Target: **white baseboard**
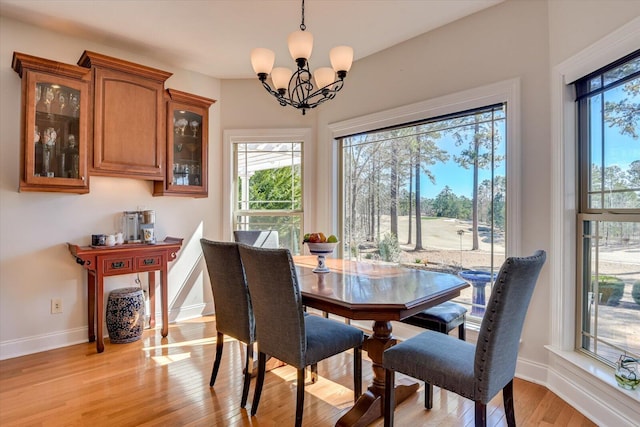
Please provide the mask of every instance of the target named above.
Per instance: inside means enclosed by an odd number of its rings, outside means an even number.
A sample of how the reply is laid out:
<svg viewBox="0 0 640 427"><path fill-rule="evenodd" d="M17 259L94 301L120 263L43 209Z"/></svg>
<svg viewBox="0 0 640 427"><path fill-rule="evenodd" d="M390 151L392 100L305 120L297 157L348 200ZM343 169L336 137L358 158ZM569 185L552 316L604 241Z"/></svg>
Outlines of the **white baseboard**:
<svg viewBox="0 0 640 427"><path fill-rule="evenodd" d="M11 340L4 341L0 343L0 360L8 359L49 350L87 342L88 327L81 327L52 333Z"/></svg>
<svg viewBox="0 0 640 427"><path fill-rule="evenodd" d="M76 328L56 332L0 342L0 360L4 360L77 344L86 343L88 338L88 326ZM213 312L213 306L210 307L206 304L197 304L191 306L181 307L174 310L170 310L169 315L170 323L181 320L185 320L199 317ZM159 328L162 323L162 316L160 312L156 312L156 327ZM107 329L104 325L105 337L107 337Z"/></svg>

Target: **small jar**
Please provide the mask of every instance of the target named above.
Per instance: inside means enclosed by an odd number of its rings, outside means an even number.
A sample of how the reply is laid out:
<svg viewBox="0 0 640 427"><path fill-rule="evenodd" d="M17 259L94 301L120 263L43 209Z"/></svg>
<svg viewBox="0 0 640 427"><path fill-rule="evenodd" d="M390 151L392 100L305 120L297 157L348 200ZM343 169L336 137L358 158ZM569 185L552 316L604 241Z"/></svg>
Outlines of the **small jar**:
<svg viewBox="0 0 640 427"><path fill-rule="evenodd" d="M632 357L622 354L616 364L615 378L619 386L628 390L635 390L640 384L640 374L638 371L638 360Z"/></svg>

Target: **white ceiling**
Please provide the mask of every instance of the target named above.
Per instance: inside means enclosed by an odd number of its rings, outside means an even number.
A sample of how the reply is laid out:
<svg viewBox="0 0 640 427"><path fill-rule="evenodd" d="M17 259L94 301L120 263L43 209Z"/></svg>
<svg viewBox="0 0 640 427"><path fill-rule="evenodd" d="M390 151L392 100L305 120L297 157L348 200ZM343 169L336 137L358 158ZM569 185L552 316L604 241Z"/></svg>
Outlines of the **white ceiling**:
<svg viewBox="0 0 640 427"><path fill-rule="evenodd" d="M301 16L301 0L0 0L0 14L15 19L78 37L91 39L99 43L157 59L168 64L219 78L245 78L254 77L249 57L253 47L265 47L276 51L276 66L294 67L286 45L287 35L299 28ZM308 31L314 35L314 49L310 62L312 69L329 65L328 53L331 47L344 44L352 46L357 60L503 1L499 0L305 0L305 23Z"/></svg>

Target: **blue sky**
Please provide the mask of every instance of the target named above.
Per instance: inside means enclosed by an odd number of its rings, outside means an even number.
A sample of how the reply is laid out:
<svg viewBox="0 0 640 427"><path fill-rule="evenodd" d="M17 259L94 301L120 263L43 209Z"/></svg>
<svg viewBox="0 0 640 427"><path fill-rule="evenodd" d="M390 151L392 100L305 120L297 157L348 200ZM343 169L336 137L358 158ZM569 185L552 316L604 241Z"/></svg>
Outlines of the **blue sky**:
<svg viewBox="0 0 640 427"><path fill-rule="evenodd" d="M440 147L446 150L451 155L449 161L445 163L437 163L429 168L436 179L436 183L432 184L430 180L423 174L421 180L421 191L422 197L430 198L434 198L443 190L445 186L449 186L457 196L465 196L471 200L473 193L473 173L472 169L465 169L455 163L453 159L454 155L458 155L464 147L457 147L451 138L445 136L442 139L443 143ZM491 179L491 170L482 168L479 172L479 183L486 179ZM496 174L504 176L504 160ZM504 143L500 143L500 149L504 151Z"/></svg>

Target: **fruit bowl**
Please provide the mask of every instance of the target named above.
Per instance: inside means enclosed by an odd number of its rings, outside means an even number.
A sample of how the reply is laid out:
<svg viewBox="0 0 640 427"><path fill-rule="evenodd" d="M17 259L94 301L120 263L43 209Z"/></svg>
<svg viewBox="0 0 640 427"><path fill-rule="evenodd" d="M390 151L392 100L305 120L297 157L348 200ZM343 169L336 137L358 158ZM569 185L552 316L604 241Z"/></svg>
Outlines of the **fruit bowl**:
<svg viewBox="0 0 640 427"><path fill-rule="evenodd" d="M318 260L318 264L316 268L312 270L315 273L327 273L331 271L327 268L325 263L325 256L332 253L339 242L324 243L310 242L304 242L308 247L310 253L317 256Z"/></svg>
<svg viewBox="0 0 640 427"><path fill-rule="evenodd" d="M330 243L324 242L326 243L319 243L307 242L304 244L308 245L309 251L310 253L315 255L326 254L331 254L334 250L338 243L339 242Z"/></svg>

